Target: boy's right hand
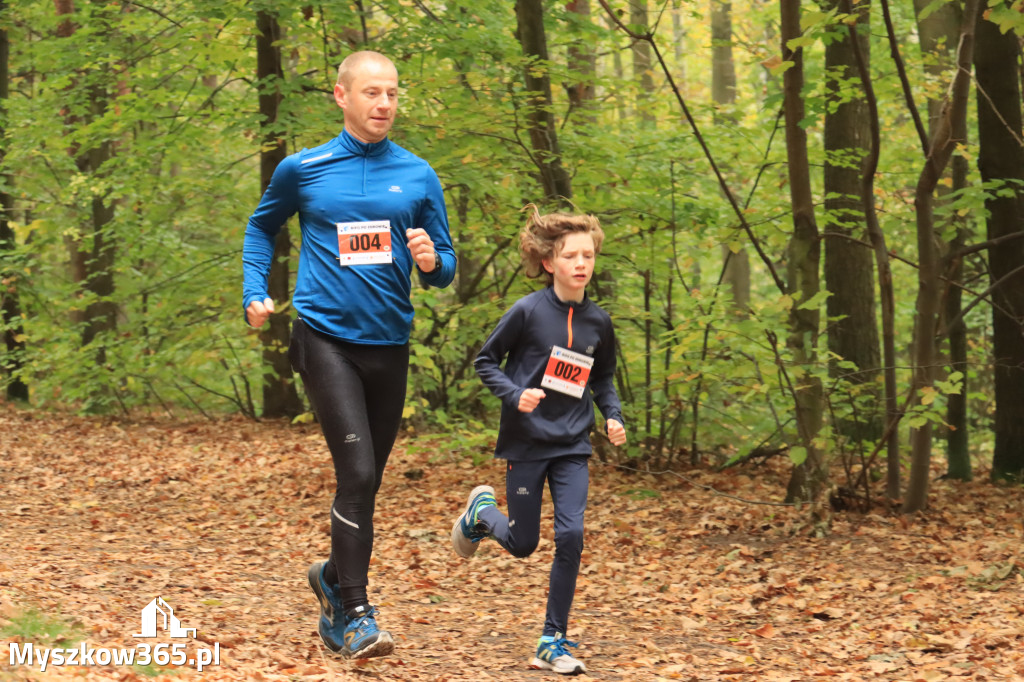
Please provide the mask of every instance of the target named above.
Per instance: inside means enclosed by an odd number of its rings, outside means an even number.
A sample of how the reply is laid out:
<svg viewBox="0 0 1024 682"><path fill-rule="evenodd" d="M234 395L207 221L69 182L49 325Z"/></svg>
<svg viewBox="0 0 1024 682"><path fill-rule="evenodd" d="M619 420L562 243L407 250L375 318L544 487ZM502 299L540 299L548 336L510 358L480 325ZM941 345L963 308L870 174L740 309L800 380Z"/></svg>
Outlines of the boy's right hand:
<svg viewBox="0 0 1024 682"><path fill-rule="evenodd" d="M257 300L252 301L246 309L246 319L251 327L258 328L264 324L271 314L275 311L272 299L266 297L262 302Z"/></svg>
<svg viewBox="0 0 1024 682"><path fill-rule="evenodd" d="M612 444L618 446L625 444L626 440L626 434L624 426L617 419L608 419L606 425L608 438Z"/></svg>
<svg viewBox="0 0 1024 682"><path fill-rule="evenodd" d="M545 392L541 389L533 388L528 388L523 391L520 397L518 405L518 411L525 413L531 413L545 396Z"/></svg>

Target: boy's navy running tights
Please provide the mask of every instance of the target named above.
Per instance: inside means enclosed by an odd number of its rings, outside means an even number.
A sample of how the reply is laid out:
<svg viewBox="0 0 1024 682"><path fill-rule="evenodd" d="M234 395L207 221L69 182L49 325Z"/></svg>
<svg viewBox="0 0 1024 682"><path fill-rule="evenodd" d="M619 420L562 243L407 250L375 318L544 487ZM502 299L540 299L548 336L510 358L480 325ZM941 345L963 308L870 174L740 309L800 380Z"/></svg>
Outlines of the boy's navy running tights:
<svg viewBox="0 0 1024 682"><path fill-rule="evenodd" d="M538 546L544 483L548 482L553 502L555 551L549 579L549 592L543 635L567 634L569 612L572 606L584 542L584 518L589 488L588 456L570 455L538 461L509 461L506 465L507 516L496 507L488 506L480 511L479 518L499 544L516 557L528 557Z"/></svg>

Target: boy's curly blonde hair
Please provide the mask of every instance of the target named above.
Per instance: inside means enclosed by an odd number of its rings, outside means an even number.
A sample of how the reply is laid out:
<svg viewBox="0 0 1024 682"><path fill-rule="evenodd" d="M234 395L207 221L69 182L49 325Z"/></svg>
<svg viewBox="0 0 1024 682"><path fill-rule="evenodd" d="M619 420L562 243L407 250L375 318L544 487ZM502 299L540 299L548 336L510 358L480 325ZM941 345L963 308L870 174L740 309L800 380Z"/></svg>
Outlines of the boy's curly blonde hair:
<svg viewBox="0 0 1024 682"><path fill-rule="evenodd" d="M536 205L531 203L522 210L529 213L526 223L520 234L520 243L519 247L526 275L531 278L544 277L548 285L553 282L553 275L543 268L543 261L553 259L561 249L566 236L571 233L588 233L592 235L595 249L595 254L599 253L604 239L604 233L597 218L589 214L573 214L562 212L556 212L542 215Z"/></svg>

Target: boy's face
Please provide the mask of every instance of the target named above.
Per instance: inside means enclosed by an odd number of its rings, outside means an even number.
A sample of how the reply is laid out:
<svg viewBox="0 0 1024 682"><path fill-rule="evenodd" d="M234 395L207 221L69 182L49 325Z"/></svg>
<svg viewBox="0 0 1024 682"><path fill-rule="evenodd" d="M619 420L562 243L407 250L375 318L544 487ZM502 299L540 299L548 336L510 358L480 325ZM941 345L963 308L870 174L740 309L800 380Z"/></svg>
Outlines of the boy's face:
<svg viewBox="0 0 1024 682"><path fill-rule="evenodd" d="M593 237L590 233L575 232L567 234L554 258L542 260L543 267L553 275L555 293L562 301L583 301L585 288L593 276L596 254Z"/></svg>

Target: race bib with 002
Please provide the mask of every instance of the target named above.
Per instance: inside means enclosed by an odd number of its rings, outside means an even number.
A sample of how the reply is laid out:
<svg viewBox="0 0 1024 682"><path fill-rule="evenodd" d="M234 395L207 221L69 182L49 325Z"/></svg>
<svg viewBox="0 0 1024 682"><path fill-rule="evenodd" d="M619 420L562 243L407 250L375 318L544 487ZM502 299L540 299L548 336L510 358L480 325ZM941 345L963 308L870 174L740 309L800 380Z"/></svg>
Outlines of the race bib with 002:
<svg viewBox="0 0 1024 682"><path fill-rule="evenodd" d="M551 389L581 399L585 389L594 360L589 356L556 346L553 346L541 383L542 387Z"/></svg>

